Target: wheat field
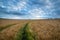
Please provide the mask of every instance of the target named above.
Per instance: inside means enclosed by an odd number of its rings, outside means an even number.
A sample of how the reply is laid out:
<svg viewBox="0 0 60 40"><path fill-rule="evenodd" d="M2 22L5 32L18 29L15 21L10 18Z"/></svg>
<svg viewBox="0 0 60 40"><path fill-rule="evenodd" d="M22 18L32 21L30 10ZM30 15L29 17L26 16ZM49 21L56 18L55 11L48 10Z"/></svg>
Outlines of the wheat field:
<svg viewBox="0 0 60 40"><path fill-rule="evenodd" d="M19 29L25 25L27 23L29 23L29 28L30 26L33 31L35 35L36 33L37 40L60 40L60 19L46 19L42 20L44 19L38 20L12 20L4 19L0 19L0 40L15 40L16 34L17 34Z"/></svg>

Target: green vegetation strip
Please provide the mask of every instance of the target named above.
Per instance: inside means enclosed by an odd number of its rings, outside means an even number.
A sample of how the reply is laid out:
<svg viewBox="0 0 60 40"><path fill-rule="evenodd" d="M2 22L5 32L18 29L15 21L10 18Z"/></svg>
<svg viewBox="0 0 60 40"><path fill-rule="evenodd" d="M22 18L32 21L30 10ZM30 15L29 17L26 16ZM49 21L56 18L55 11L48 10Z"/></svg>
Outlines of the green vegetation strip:
<svg viewBox="0 0 60 40"><path fill-rule="evenodd" d="M28 25L30 23L27 23L23 26L25 27L20 28L19 32L18 32L16 37L15 40L35 40L35 37L33 31L31 29Z"/></svg>
<svg viewBox="0 0 60 40"><path fill-rule="evenodd" d="M17 25L15 24L10 24L3 27L0 27L0 32L5 29L14 25Z"/></svg>

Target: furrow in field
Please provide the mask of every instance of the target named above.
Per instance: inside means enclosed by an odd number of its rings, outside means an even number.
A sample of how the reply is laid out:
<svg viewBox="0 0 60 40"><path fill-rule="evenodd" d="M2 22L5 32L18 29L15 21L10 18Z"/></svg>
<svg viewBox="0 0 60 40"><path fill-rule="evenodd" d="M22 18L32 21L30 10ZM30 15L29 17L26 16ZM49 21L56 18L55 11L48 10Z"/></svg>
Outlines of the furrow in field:
<svg viewBox="0 0 60 40"><path fill-rule="evenodd" d="M7 28L12 26L17 24L10 24L8 25L7 25L3 27L4 26L0 27L0 32Z"/></svg>
<svg viewBox="0 0 60 40"><path fill-rule="evenodd" d="M5 30L1 32L0 35L0 40L14 40L14 37L17 32L20 28L21 26L22 28L22 23L20 24L14 25L9 28L5 29L3 29Z"/></svg>

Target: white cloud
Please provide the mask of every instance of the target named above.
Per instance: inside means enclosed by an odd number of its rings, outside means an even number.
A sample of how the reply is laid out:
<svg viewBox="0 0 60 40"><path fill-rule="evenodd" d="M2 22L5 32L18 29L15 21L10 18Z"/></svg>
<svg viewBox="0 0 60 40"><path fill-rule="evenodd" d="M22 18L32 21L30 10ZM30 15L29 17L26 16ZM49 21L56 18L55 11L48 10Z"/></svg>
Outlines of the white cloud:
<svg viewBox="0 0 60 40"><path fill-rule="evenodd" d="M7 7L7 11L9 12L10 11L18 11L18 12L22 10L26 5L26 1L21 1L16 4L18 5L9 4L11 5Z"/></svg>
<svg viewBox="0 0 60 40"><path fill-rule="evenodd" d="M15 16L13 17L8 18L10 19L21 19L21 17Z"/></svg>
<svg viewBox="0 0 60 40"><path fill-rule="evenodd" d="M50 9L54 6L53 5L50 1L51 0L46 0L46 8Z"/></svg>
<svg viewBox="0 0 60 40"><path fill-rule="evenodd" d="M16 15L6 14L1 13L0 17L8 19L22 19L22 17Z"/></svg>
<svg viewBox="0 0 60 40"><path fill-rule="evenodd" d="M33 18L39 18L43 16L45 15L43 14L47 14L40 8L35 8L31 10L27 13L30 13Z"/></svg>
<svg viewBox="0 0 60 40"><path fill-rule="evenodd" d="M6 8L6 5L5 7L1 1L0 3L0 7L5 8Z"/></svg>

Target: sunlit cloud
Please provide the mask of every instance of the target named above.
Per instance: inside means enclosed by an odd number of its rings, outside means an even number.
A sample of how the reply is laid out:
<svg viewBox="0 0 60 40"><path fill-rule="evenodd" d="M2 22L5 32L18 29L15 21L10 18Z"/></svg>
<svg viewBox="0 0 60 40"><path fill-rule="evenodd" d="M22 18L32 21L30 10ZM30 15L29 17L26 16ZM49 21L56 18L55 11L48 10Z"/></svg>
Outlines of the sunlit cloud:
<svg viewBox="0 0 60 40"><path fill-rule="evenodd" d="M47 13L43 12L45 11L40 8L35 8L33 9L28 12L32 15L30 16L38 17L39 17L39 18L45 14Z"/></svg>

